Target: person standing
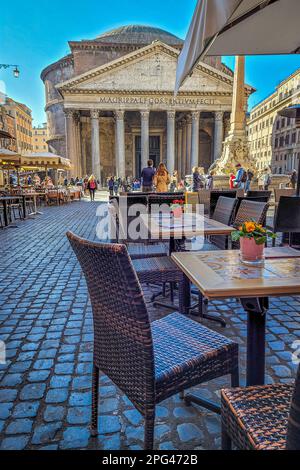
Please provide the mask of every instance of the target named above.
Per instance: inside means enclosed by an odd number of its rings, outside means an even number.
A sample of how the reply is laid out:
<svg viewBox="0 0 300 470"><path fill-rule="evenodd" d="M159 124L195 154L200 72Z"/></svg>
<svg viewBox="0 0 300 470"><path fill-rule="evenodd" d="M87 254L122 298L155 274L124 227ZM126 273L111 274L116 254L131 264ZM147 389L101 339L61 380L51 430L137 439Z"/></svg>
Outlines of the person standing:
<svg viewBox="0 0 300 470"><path fill-rule="evenodd" d="M108 181L108 187L110 196L113 196L114 188L114 178L111 176Z"/></svg>
<svg viewBox="0 0 300 470"><path fill-rule="evenodd" d="M178 172L175 170L173 173L172 177L171 178L170 190L171 192L175 192L177 190L178 182Z"/></svg>
<svg viewBox="0 0 300 470"><path fill-rule="evenodd" d="M88 188L90 195L91 202L95 200L95 192L97 188L97 181L94 175L91 175L88 181Z"/></svg>
<svg viewBox="0 0 300 470"><path fill-rule="evenodd" d="M247 171L247 178L245 188L245 192L249 191L250 189L251 183L254 176L253 172L249 169Z"/></svg>
<svg viewBox="0 0 300 470"><path fill-rule="evenodd" d="M270 183L271 185L272 180L270 172L268 168L266 168L264 169L263 180L263 188L264 190L268 190L269 188Z"/></svg>
<svg viewBox="0 0 300 470"><path fill-rule="evenodd" d="M142 192L152 192L153 180L156 172L154 168L153 167L153 162L150 158L147 163L147 167L143 169L141 174L142 186Z"/></svg>
<svg viewBox="0 0 300 470"><path fill-rule="evenodd" d="M170 183L171 179L166 167L163 163L160 163L159 165L153 181L155 186L156 186L156 192L159 193L166 192L168 191L168 187Z"/></svg>
<svg viewBox="0 0 300 470"><path fill-rule="evenodd" d="M247 180L247 174L240 163L239 162L236 166L237 173L236 174L234 182L234 187L239 189L243 189L245 188L245 184Z"/></svg>
<svg viewBox="0 0 300 470"><path fill-rule="evenodd" d="M213 189L214 177L214 172L212 171L210 171L207 177L207 180L206 185L207 189L211 190Z"/></svg>
<svg viewBox="0 0 300 470"><path fill-rule="evenodd" d="M292 173L290 177L290 186L294 189L296 188L297 180L297 171L294 169L292 172Z"/></svg>
<svg viewBox="0 0 300 470"><path fill-rule="evenodd" d="M233 173L231 173L230 176L229 181L229 185L230 189L234 189L235 174Z"/></svg>
<svg viewBox="0 0 300 470"><path fill-rule="evenodd" d="M193 176L192 191L195 192L200 191L198 190L204 189L205 185L205 182L204 177L201 173L201 168L199 167L194 167L192 171L193 171Z"/></svg>

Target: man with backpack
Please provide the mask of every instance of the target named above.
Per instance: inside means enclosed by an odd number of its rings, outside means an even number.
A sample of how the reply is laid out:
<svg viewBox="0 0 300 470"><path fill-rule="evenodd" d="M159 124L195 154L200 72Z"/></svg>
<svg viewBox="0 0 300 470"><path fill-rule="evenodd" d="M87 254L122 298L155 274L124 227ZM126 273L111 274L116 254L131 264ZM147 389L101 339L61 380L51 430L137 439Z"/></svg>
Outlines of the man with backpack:
<svg viewBox="0 0 300 470"><path fill-rule="evenodd" d="M239 189L243 189L245 188L245 184L247 180L247 174L245 170L243 168L239 162L236 166L237 172L234 180L234 184L235 188Z"/></svg>
<svg viewBox="0 0 300 470"><path fill-rule="evenodd" d="M272 180L270 172L268 168L266 168L264 169L263 182L264 190L268 190L269 188L270 183L271 185Z"/></svg>

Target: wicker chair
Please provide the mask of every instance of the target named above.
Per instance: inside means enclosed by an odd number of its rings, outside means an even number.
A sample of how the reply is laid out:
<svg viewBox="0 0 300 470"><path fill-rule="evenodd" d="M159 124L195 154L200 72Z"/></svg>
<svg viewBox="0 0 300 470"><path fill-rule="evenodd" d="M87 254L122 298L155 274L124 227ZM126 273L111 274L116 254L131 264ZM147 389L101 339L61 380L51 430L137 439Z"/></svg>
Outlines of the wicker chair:
<svg viewBox="0 0 300 470"><path fill-rule="evenodd" d="M140 285L125 245L93 243L82 239L69 232L67 236L84 272L92 305L94 324L94 356L92 390L92 416L91 427L92 435L98 435L98 425L99 370L107 375L125 394L145 419L145 430L144 445L145 449L153 449L153 444L155 413L155 405L164 400L191 387L231 373L233 386L238 386L238 344L176 312L154 322L150 326L149 316Z"/></svg>
<svg viewBox="0 0 300 470"><path fill-rule="evenodd" d="M276 384L261 386L253 386L244 388L226 389L221 391L222 403L221 413L222 419L222 449L228 450L233 446L242 450L300 450L300 367L299 365L295 386L291 384Z"/></svg>
<svg viewBox="0 0 300 470"><path fill-rule="evenodd" d="M211 190L207 189L203 189L198 191L199 204L203 204L204 206L204 214L208 215L210 211L210 204Z"/></svg>
<svg viewBox="0 0 300 470"><path fill-rule="evenodd" d="M126 244L129 253L132 259L144 259L150 257L167 256L169 253L169 247L167 242L159 242L155 240L151 240L150 236L146 239L135 240L130 239L127 229L130 223L137 215L132 216L131 217L127 211L127 218L126 222L122 216L122 211L119 210L120 204L122 204L130 210L130 207L135 204L140 204L143 208L143 213L148 213L148 207L145 203L146 199L145 195L140 198L135 196L128 199L126 196L119 196L118 200L112 198L109 205L109 209L112 207L116 216L117 236L121 227L123 232L127 234L128 238L125 240L121 240Z"/></svg>
<svg viewBox="0 0 300 470"><path fill-rule="evenodd" d="M281 197L282 196L295 196L296 192L296 190L292 188L288 188L282 189L275 188L274 191L275 204L278 204Z"/></svg>
<svg viewBox="0 0 300 470"><path fill-rule="evenodd" d="M236 206L237 204L237 199L230 198L221 196L218 200L212 219L226 225L230 225L232 224ZM219 248L223 250L228 248L228 236L211 236L209 241Z"/></svg>
<svg viewBox="0 0 300 470"><path fill-rule="evenodd" d="M273 229L275 233L282 233L288 235L288 242L291 247L293 242L294 234L300 233L300 198L292 196L281 196L274 216L274 225ZM275 246L276 239L273 239L272 242L273 246Z"/></svg>

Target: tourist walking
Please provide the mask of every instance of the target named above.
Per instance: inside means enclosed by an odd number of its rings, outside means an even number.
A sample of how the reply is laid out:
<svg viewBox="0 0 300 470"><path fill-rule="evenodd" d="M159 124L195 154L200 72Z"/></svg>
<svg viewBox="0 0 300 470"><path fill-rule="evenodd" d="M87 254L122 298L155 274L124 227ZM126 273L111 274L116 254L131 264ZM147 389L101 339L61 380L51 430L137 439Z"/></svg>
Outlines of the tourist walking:
<svg viewBox="0 0 300 470"><path fill-rule="evenodd" d="M113 176L111 176L108 181L108 187L110 196L113 196L114 188L114 180Z"/></svg>
<svg viewBox="0 0 300 470"><path fill-rule="evenodd" d="M246 172L240 163L239 162L236 166L237 174L236 172L234 183L234 187L239 189L243 189L245 188L245 184L247 180L247 174Z"/></svg>
<svg viewBox="0 0 300 470"><path fill-rule="evenodd" d="M91 175L88 181L88 188L90 195L91 202L95 200L95 192L97 188L97 181L94 175Z"/></svg>
<svg viewBox="0 0 300 470"><path fill-rule="evenodd" d="M296 188L297 178L297 171L294 169L292 172L291 176L290 177L290 186L294 189Z"/></svg>
<svg viewBox="0 0 300 470"><path fill-rule="evenodd" d="M156 173L153 180L156 190L157 193L166 192L168 191L168 187L170 183L171 179L166 167L163 163L160 163L159 165Z"/></svg>
<svg viewBox="0 0 300 470"><path fill-rule="evenodd" d="M141 174L142 186L142 191L145 192L151 192L152 190L153 184L153 180L156 172L154 168L153 167L153 162L150 158L147 163L147 167L143 169Z"/></svg>
<svg viewBox="0 0 300 470"><path fill-rule="evenodd" d="M193 176L192 191L195 192L205 188L205 180L204 176L202 172L202 168L198 167L194 167L192 171L193 171Z"/></svg>
<svg viewBox="0 0 300 470"><path fill-rule="evenodd" d="M247 171L247 177L245 187L245 192L248 192L250 189L251 183L254 176L253 172L249 169Z"/></svg>

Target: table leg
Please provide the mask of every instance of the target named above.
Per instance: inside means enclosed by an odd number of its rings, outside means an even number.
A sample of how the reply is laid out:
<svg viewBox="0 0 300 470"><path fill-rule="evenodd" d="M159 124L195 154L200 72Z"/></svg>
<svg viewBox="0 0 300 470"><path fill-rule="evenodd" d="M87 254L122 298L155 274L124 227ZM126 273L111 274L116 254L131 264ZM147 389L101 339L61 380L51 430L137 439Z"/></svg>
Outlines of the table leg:
<svg viewBox="0 0 300 470"><path fill-rule="evenodd" d="M266 315L269 305L268 298L253 298L249 299L241 299L241 302L248 316L247 323L247 360L246 383L248 386L253 385L263 385L265 382L265 342L266 320Z"/></svg>
<svg viewBox="0 0 300 470"><path fill-rule="evenodd" d="M9 225L8 220L8 210L7 201L5 200L3 200L3 204L4 216L4 224L6 228Z"/></svg>
<svg viewBox="0 0 300 470"><path fill-rule="evenodd" d="M25 220L26 218L26 200L24 194L22 197L22 202L23 216Z"/></svg>

